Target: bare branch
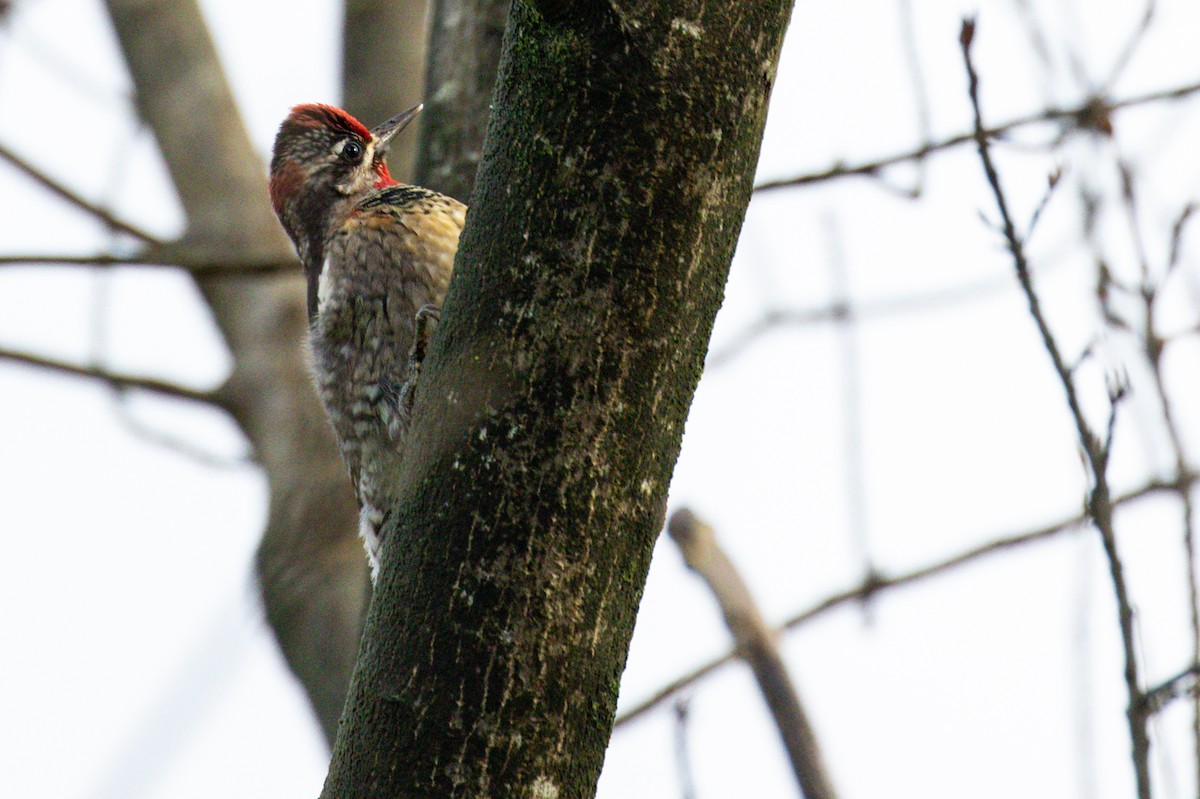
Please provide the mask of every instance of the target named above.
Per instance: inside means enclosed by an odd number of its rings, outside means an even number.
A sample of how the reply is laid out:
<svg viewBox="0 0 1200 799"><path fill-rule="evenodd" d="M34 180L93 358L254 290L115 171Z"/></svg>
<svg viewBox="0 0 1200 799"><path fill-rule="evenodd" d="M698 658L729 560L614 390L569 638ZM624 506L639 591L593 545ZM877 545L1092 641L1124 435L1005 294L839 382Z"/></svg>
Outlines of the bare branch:
<svg viewBox="0 0 1200 799"><path fill-rule="evenodd" d="M912 0L900 0L900 36L904 54L904 59L911 83L918 131L922 141L930 141L932 137L932 115L927 83L923 71L921 61L921 51L915 31L915 18ZM923 188L924 176L923 161L918 161L918 170L916 182L912 192L913 197L919 196Z"/></svg>
<svg viewBox="0 0 1200 799"><path fill-rule="evenodd" d="M1125 69L1140 45L1144 42L1157 9L1155 0L1146 0L1142 16L1138 24L1115 61L1104 84L1104 91L1111 89Z"/></svg>
<svg viewBox="0 0 1200 799"><path fill-rule="evenodd" d="M230 400L219 391L204 391L157 379L114 372L96 367L87 367L59 360L11 350L0 350L0 360L38 368L72 376L99 381L116 390L120 401L126 392L138 390L150 392L166 397L200 403L227 410ZM136 435L208 466L223 468L238 467L255 462L253 457L223 457L198 447L186 441L146 426L131 413L124 402L118 402L117 407L121 419L130 429Z"/></svg>
<svg viewBox="0 0 1200 799"><path fill-rule="evenodd" d="M717 368L736 358L745 349L758 339L779 328L786 326L799 326L829 322L841 322L849 317L849 309L844 305L836 303L822 308L805 309L773 310L764 312L760 318L735 335L731 341L716 351L710 351L705 364L706 368Z"/></svg>
<svg viewBox="0 0 1200 799"><path fill-rule="evenodd" d="M230 259L217 254L208 255L197 252L190 252L171 246L163 246L137 255L123 256L105 253L86 255L42 255L34 254L12 255L0 255L0 267L41 265L97 267L101 268L130 266L174 268L182 269L197 277L240 276L262 277L281 272L299 274L299 263L291 256L253 260Z"/></svg>
<svg viewBox="0 0 1200 799"><path fill-rule="evenodd" d="M1104 109L1103 118L1118 110L1158 102L1177 100L1200 92L1199 82L1110 102L1101 97L1091 97L1075 107L1063 109L1053 108L1014 119L998 126L983 129L987 139L999 139L1020 128L1041 123L1066 121L1076 127L1095 129L1098 109ZM754 189L755 193L787 188L805 186L850 176L874 176L887 167L902 163L921 160L937 152L975 141L976 135L973 131L958 134L933 142L928 142L910 150L870 161L849 165L840 162L820 171L758 184Z"/></svg>
<svg viewBox="0 0 1200 799"><path fill-rule="evenodd" d="M0 158L6 161L28 177L69 203L91 215L113 230L128 234L148 244L161 244L161 241L151 234L115 216L111 212L88 200L40 170L0 143Z"/></svg>
<svg viewBox="0 0 1200 799"><path fill-rule="evenodd" d="M677 770L681 787L681 799L694 799L697 795L689 751L688 741L689 701L688 697L684 696L676 699L674 707L675 717L675 750Z"/></svg>
<svg viewBox="0 0 1200 799"><path fill-rule="evenodd" d="M1188 202L1177 217L1172 229L1167 267L1168 272L1172 271L1178 265L1181 252L1182 238L1188 222L1192 219L1197 207L1196 202Z"/></svg>
<svg viewBox="0 0 1200 799"><path fill-rule="evenodd" d="M1169 395L1162 362L1166 341L1158 334L1157 314L1158 282L1153 278L1138 219L1136 180L1133 168L1121 164L1123 184L1122 198L1126 217L1139 261L1142 283L1137 292L1128 292L1140 298L1142 304L1141 345L1152 375L1163 421L1174 458L1176 474L1187 472L1188 464L1176 408ZM1200 581L1196 560L1197 550L1194 508L1191 491L1180 491L1181 506L1180 510L1191 629L1191 655L1193 662L1200 662ZM1172 271L1179 258L1179 249L1183 230L1195 207L1189 203L1182 209L1173 226L1170 236L1168 260L1163 271L1164 278ZM1200 695L1193 691L1192 716L1193 754L1196 768L1200 770ZM1155 703L1147 698L1146 713L1154 713ZM1149 16L1153 5L1146 10Z"/></svg>
<svg viewBox="0 0 1200 799"><path fill-rule="evenodd" d="M1159 712L1170 702L1187 694L1196 695L1198 686L1197 681L1200 676L1200 662L1194 662L1191 666L1143 693L1144 712L1149 715Z"/></svg>
<svg viewBox="0 0 1200 799"><path fill-rule="evenodd" d="M431 0L429 60L424 99L426 103L415 182L466 202L471 201L475 175L482 156L484 136L491 113L491 105L505 26L510 4L504 0Z"/></svg>
<svg viewBox="0 0 1200 799"><path fill-rule="evenodd" d="M342 106L358 118L373 125L421 102L430 103L430 96L422 97L423 79L426 69L429 3L424 0L346 0L343 5L342 50ZM387 158L392 175L403 182L414 182L418 137L413 134L427 123L421 113L410 127L411 132L394 140L388 150ZM450 50L460 59L464 57L465 44L457 42Z"/></svg>
<svg viewBox="0 0 1200 799"><path fill-rule="evenodd" d="M858 585L831 595L809 608L790 617L777 629L777 633L793 630L826 613L848 603L868 601L884 590L912 585L992 555L1056 537L1066 532L1080 529L1088 520L1087 515L1076 515L1038 528L1005 536L929 565L893 576L870 574ZM648 697L622 713L616 719L616 726L630 722L659 706L680 691L735 660L738 654L732 650L703 664L673 680ZM1190 472L1176 481L1152 481L1111 500L1114 509L1158 493L1187 491L1196 481L1198 476Z"/></svg>
<svg viewBox="0 0 1200 799"><path fill-rule="evenodd" d="M772 714L790 759L795 776L806 799L833 799L837 796L827 772L816 736L775 641L775 633L765 622L747 585L728 556L720 546L711 527L686 508L673 513L666 529L680 550L688 567L704 579L720 606L727 626L736 641L736 649L751 668Z"/></svg>
<svg viewBox="0 0 1200 799"><path fill-rule="evenodd" d="M144 390L164 396L196 402L227 409L227 402L220 392L200 390L153 378L110 371L99 367L90 367L55 359L12 350L0 349L0 360L21 364L72 376L99 381L119 390Z"/></svg>
<svg viewBox="0 0 1200 799"><path fill-rule="evenodd" d="M1076 427L1080 446L1087 458L1093 483L1088 500L1088 514L1101 536L1108 563L1116 600L1124 650L1124 674L1129 700L1127 713L1139 799L1151 799L1149 768L1150 743L1142 704L1137 660L1133 610L1116 541L1111 502L1106 472L1109 455L1108 442L1098 438L1084 416L1072 374L1045 319L1034 287L1022 239L1017 232L999 176L990 154L989 134L983 124L978 91L979 80L971 56L971 47L975 29L974 19L963 21L960 42L969 84L968 89L974 116L975 139L981 163L1001 217L1002 231L1013 260L1017 277L1028 303L1029 309L1062 387ZM1110 440L1112 420L1111 416L1109 422Z"/></svg>
<svg viewBox="0 0 1200 799"><path fill-rule="evenodd" d="M116 406L118 417L131 434L151 444L163 448L206 467L224 469L239 468L257 463L252 451L244 455L228 456L216 453L186 439L150 425L138 418L127 401L126 390L120 389L116 396Z"/></svg>
<svg viewBox="0 0 1200 799"><path fill-rule="evenodd" d="M966 284L877 300L856 302L852 310L845 302L838 301L816 308L779 309L766 311L757 319L735 335L721 348L710 352L705 368L717 368L736 358L746 348L762 337L783 327L845 322L851 319L864 320L925 311L990 297L1010 287L1009 278L980 280Z"/></svg>

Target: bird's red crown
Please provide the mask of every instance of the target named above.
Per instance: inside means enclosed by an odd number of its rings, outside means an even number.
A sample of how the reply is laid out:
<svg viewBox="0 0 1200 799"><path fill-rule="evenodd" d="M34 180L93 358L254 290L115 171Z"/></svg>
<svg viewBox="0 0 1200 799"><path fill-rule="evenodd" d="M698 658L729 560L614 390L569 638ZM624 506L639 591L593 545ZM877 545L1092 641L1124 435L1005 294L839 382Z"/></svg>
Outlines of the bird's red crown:
<svg viewBox="0 0 1200 799"><path fill-rule="evenodd" d="M287 172L282 161L288 160L280 143L289 140L302 140L318 133L326 133L335 139L350 137L358 138L364 146L374 138L372 132L357 119L342 109L322 103L308 103L294 106L281 126L276 142L276 159L272 164L273 181L272 192L273 200L284 190L284 185L275 185L276 172ZM375 188L394 185L397 181L391 176L385 161L382 157L377 157L371 168L376 173ZM288 190L298 188L298 174L285 175L279 174L280 183L286 184Z"/></svg>
<svg viewBox="0 0 1200 799"><path fill-rule="evenodd" d="M371 139L370 131L360 122L344 110L327 104L309 103L294 106L284 124L290 123L303 128L327 128L346 135L356 135L366 141Z"/></svg>

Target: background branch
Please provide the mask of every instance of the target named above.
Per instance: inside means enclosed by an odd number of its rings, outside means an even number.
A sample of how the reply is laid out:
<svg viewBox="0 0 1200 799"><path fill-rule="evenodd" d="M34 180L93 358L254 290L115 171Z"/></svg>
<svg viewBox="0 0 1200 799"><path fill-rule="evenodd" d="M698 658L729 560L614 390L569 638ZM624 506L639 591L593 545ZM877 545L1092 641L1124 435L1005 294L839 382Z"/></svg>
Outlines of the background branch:
<svg viewBox="0 0 1200 799"><path fill-rule="evenodd" d="M869 574L857 585L833 594L785 620L776 630L776 634L794 630L820 616L845 604L872 600L879 594L890 589L909 586L954 570L989 556L1053 538L1061 534L1079 529L1089 521L1089 517L1083 513L1030 530L1001 537L925 566L895 575L881 573ZM680 676L619 714L615 723L619 727L636 719L657 707L680 691L690 686L737 659L737 650L731 650L702 664ZM1113 499L1114 509L1155 494L1189 490L1198 477L1190 473L1175 481L1151 481L1134 490L1119 495Z"/></svg>
<svg viewBox="0 0 1200 799"><path fill-rule="evenodd" d="M269 493L268 521L258 552L257 566L266 615L290 667L301 680L329 741L334 737L353 667L367 595L366 565L357 535L357 505L325 416L314 393L302 344L306 326L302 281L297 272L290 276L229 281L217 276L197 276L197 284L233 356L233 370L224 387L235 419L248 437L266 473ZM108 0L107 6L135 88L138 111L155 136L187 218L186 250L238 255L239 260L286 262L295 256L269 206L263 164L244 127L202 15L194 0L145 3L134 0Z"/></svg>
<svg viewBox="0 0 1200 799"><path fill-rule="evenodd" d="M688 567L705 581L719 605L726 624L736 643L735 649L752 670L782 739L803 796L809 799L835 799L837 794L827 772L818 739L776 644L776 633L765 622L745 581L718 542L711 526L701 520L689 509L683 508L672 514L667 526L668 533L679 549Z"/></svg>
<svg viewBox="0 0 1200 799"><path fill-rule="evenodd" d="M162 247L139 255L125 256L112 254L74 255L21 254L0 256L0 267L11 266L81 266L105 268L112 267L156 267L182 269L197 277L244 276L261 277L281 273L294 277L294 273L300 266L295 258L281 257L265 260L240 261L200 252L184 254L181 248Z"/></svg>
<svg viewBox="0 0 1200 799"><path fill-rule="evenodd" d="M1064 109L1051 108L1011 120L1000 125L983 129L983 135L988 139L999 139L1023 127L1050 122L1069 122L1073 127L1094 129L1113 112L1146 104L1184 99L1200 92L1200 81L1112 102L1100 97L1089 97L1076 106ZM755 193L810 185L850 176L875 176L887 167L911 161L920 161L937 152L976 141L976 131L971 131L950 136L934 142L928 142L909 150L872 160L850 165L838 163L820 171L764 182L756 185Z"/></svg>
<svg viewBox="0 0 1200 799"><path fill-rule="evenodd" d="M106 209L88 200L73 190L48 175L0 143L0 157L35 182L75 207L94 217L112 230L130 235L147 244L161 244L160 240L151 234L128 222L117 217Z"/></svg>
<svg viewBox="0 0 1200 799"><path fill-rule="evenodd" d="M1087 459L1092 485L1087 504L1089 517L1101 535L1117 605L1119 623L1124 651L1124 674L1128 699L1128 720L1133 762L1139 799L1151 799L1149 764L1150 742L1142 707L1133 610L1117 545L1112 513L1113 509L1106 475L1118 394L1110 396L1112 407L1104 440L1097 436L1084 416L1071 370L1066 363L1041 309L1039 298L1034 288L1022 238L1018 234L990 152L989 133L983 123L979 100L979 80L970 54L975 30L974 19L963 21L960 42L968 79L968 89L975 120L975 140L981 163L1001 217L1003 235L1013 259L1017 277L1042 340L1062 387L1076 427L1080 446Z"/></svg>
<svg viewBox="0 0 1200 799"><path fill-rule="evenodd" d="M141 376L111 371L98 367L85 366L43 356L7 349L0 349L1 360L72 376L99 381L119 390L145 390L162 396L191 401L228 409L228 400L218 391L209 391L194 389L167 381Z"/></svg>
<svg viewBox="0 0 1200 799"><path fill-rule="evenodd" d="M342 36L342 77L343 107L370 127L428 99L422 96L427 57L428 27L426 0L345 0ZM413 182L417 160L418 130L426 124L427 112L418 116L410 126L411 130L393 141L389 148L388 161L391 174L401 182ZM469 43L458 43L454 49L460 56Z"/></svg>
<svg viewBox="0 0 1200 799"><path fill-rule="evenodd" d="M481 158L509 4L506 0L432 0L430 36L430 60L427 73L421 144L416 167L417 182L465 202L470 202L476 172Z"/></svg>

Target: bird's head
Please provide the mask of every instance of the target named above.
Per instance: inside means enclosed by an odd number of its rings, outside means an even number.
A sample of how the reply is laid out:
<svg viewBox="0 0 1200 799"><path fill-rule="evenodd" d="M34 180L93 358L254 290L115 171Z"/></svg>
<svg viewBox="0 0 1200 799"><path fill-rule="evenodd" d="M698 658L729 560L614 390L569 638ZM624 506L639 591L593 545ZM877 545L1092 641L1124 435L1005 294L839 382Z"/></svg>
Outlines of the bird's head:
<svg viewBox="0 0 1200 799"><path fill-rule="evenodd" d="M347 200L355 201L369 190L395 184L384 159L390 142L423 108L419 104L371 130L345 111L325 104L305 104L294 107L282 124L276 137L270 171L270 193L273 206L288 233L297 244L306 237L325 235L331 209Z"/></svg>

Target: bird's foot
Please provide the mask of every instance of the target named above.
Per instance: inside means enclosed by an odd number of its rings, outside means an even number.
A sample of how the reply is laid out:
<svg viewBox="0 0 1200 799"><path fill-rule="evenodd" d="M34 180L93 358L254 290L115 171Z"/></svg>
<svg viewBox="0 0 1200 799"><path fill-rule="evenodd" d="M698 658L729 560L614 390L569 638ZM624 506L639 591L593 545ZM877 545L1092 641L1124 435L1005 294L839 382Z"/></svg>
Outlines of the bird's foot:
<svg viewBox="0 0 1200 799"><path fill-rule="evenodd" d="M428 304L421 307L415 315L414 336L408 359L406 376L400 392L400 405L404 418L410 418L412 410L417 382L436 323L440 320L441 308Z"/></svg>
<svg viewBox="0 0 1200 799"><path fill-rule="evenodd" d="M416 363L418 368L424 360L434 327L440 320L441 311L440 307L430 304L425 304L415 313L414 336L413 342L409 355L410 369L412 364Z"/></svg>

